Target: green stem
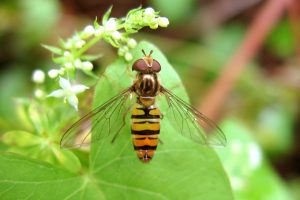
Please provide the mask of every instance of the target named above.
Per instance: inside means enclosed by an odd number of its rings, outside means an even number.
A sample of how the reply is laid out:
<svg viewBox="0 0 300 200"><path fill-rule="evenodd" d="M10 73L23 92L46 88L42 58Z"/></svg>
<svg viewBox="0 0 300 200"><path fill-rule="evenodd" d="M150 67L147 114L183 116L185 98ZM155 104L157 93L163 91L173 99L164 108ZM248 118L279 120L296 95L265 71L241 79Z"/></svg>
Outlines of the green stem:
<svg viewBox="0 0 300 200"><path fill-rule="evenodd" d="M94 45L103 37L96 37L92 39L88 42L80 49L78 49L80 50L76 52L75 57L76 58L80 57L81 55Z"/></svg>

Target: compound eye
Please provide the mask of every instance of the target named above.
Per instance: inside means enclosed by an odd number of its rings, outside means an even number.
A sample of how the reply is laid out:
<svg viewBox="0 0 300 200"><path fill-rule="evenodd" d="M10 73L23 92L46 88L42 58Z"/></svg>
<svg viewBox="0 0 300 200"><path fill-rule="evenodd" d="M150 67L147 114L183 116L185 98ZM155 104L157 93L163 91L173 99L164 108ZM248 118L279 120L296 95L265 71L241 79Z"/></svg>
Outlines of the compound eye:
<svg viewBox="0 0 300 200"><path fill-rule="evenodd" d="M148 67L146 63L143 59L139 59L136 61L135 62L132 67L132 71L133 70L141 72L145 71Z"/></svg>
<svg viewBox="0 0 300 200"><path fill-rule="evenodd" d="M154 59L153 58L152 69L154 72L159 72L161 69L160 63Z"/></svg>

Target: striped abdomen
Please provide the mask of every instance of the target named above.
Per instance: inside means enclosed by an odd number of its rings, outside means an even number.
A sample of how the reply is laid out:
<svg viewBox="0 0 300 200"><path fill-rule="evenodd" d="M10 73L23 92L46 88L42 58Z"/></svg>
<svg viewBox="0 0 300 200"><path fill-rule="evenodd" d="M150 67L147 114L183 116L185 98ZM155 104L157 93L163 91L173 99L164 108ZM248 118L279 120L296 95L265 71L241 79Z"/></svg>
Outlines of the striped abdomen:
<svg viewBox="0 0 300 200"><path fill-rule="evenodd" d="M131 124L131 129L133 144L138 157L142 162L149 162L153 156L157 147L158 143L158 138L160 130L160 111L153 105L148 108L136 103L133 109L131 119L132 119Z"/></svg>

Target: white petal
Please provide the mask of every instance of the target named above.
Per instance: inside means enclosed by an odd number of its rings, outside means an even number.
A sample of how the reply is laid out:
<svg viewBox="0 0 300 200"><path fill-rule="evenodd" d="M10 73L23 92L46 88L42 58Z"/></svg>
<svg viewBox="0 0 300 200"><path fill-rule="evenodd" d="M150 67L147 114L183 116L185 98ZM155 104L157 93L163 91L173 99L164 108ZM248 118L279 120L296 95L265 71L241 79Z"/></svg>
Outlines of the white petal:
<svg viewBox="0 0 300 200"><path fill-rule="evenodd" d="M67 99L70 105L72 105L75 109L77 112L78 108L78 97L77 99L76 95L72 95L67 98Z"/></svg>
<svg viewBox="0 0 300 200"><path fill-rule="evenodd" d="M72 94L73 93L75 94L80 93L86 90L87 88L88 90L88 87L84 85L75 85L71 87Z"/></svg>
<svg viewBox="0 0 300 200"><path fill-rule="evenodd" d="M58 90L56 90L52 92L47 96L50 97L58 97L56 98L63 97L65 95L64 90L60 89Z"/></svg>
<svg viewBox="0 0 300 200"><path fill-rule="evenodd" d="M144 12L146 14L144 15L150 16L154 16L155 11L154 10L153 8L149 7L147 8L146 8Z"/></svg>
<svg viewBox="0 0 300 200"><path fill-rule="evenodd" d="M65 89L69 89L71 86L70 82L68 81L70 80L65 79L61 77L60 76L59 84L61 88Z"/></svg>

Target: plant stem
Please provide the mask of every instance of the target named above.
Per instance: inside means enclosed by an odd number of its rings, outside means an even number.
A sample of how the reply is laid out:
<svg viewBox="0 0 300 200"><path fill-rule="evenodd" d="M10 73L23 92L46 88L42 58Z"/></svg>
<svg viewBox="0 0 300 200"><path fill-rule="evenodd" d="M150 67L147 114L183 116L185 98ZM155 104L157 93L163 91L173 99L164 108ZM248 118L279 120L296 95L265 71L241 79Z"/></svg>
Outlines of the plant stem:
<svg viewBox="0 0 300 200"><path fill-rule="evenodd" d="M293 31L294 36L296 44L296 48L298 60L299 64L300 62L300 2L296 0L294 0L290 5L288 8L288 15L292 31Z"/></svg>
<svg viewBox="0 0 300 200"><path fill-rule="evenodd" d="M99 42L99 40L103 37L96 37L92 39L88 42L80 49L78 49L80 50L76 52L75 57L78 58L89 49L98 42Z"/></svg>
<svg viewBox="0 0 300 200"><path fill-rule="evenodd" d="M225 102L233 87L235 82L238 78L242 72L242 71L249 62L256 54L262 45L267 35L268 34L292 1L293 0L268 0L265 4L261 9L250 26L242 42L228 62L225 66L220 76L211 88L208 93L203 100L201 104L198 105L199 110L211 118L216 119L224 102Z"/></svg>

